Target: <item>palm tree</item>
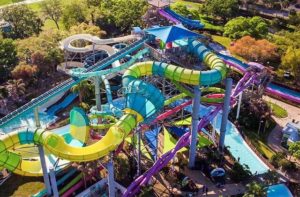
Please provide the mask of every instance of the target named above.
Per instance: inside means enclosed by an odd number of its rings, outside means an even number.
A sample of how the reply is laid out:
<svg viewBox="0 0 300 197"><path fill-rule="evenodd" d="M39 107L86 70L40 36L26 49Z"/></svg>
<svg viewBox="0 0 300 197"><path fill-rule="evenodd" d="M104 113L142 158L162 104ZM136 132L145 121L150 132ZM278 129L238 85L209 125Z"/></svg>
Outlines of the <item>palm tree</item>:
<svg viewBox="0 0 300 197"><path fill-rule="evenodd" d="M80 103L88 97L90 96L92 89L93 91L93 85L87 80L83 80L85 81L82 81L72 87L71 90L74 93L78 93L79 95L79 99Z"/></svg>
<svg viewBox="0 0 300 197"><path fill-rule="evenodd" d="M22 79L15 79L11 80L8 80L6 87L7 90L10 97L12 97L13 100L17 100L17 102L20 98L20 96L24 95L26 90L25 85L25 84Z"/></svg>
<svg viewBox="0 0 300 197"><path fill-rule="evenodd" d="M244 197L266 197L267 195L267 187L261 184L254 181L255 182L252 182L245 187L247 187L247 191L246 192L243 196Z"/></svg>

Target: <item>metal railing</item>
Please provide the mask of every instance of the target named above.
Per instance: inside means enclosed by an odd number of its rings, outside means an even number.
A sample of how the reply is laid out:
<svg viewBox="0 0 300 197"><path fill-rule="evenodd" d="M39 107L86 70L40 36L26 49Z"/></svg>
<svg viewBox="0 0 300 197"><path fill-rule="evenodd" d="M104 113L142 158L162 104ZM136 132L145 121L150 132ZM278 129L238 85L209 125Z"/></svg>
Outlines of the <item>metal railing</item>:
<svg viewBox="0 0 300 197"><path fill-rule="evenodd" d="M37 106L41 104L51 97L59 93L73 85L83 80L85 78L78 79L70 78L53 88L39 96L33 99L29 102L17 109L13 111L4 117L0 119L0 126L1 126L10 120L27 111L32 108ZM143 38L135 42L119 51L111 56L100 61L95 64L87 69L85 72L97 71L103 69L114 62L120 59L128 54L133 52L137 50L143 46L143 43L147 41L147 37L143 37Z"/></svg>

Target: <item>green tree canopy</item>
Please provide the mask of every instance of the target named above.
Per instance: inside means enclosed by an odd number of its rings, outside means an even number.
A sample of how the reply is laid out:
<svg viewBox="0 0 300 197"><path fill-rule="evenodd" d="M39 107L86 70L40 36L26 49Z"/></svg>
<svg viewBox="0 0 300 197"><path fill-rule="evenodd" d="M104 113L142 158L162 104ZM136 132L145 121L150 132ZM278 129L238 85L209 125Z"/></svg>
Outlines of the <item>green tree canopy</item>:
<svg viewBox="0 0 300 197"><path fill-rule="evenodd" d="M64 26L68 29L72 26L85 22L86 22L87 18L87 5L80 1L72 1L68 4L64 6L62 19Z"/></svg>
<svg viewBox="0 0 300 197"><path fill-rule="evenodd" d="M284 55L283 57L282 55L282 62L281 67L285 69L291 70L293 72L296 82L300 82L300 48L297 49L292 47L289 47Z"/></svg>
<svg viewBox="0 0 300 197"><path fill-rule="evenodd" d="M300 159L300 141L290 144L288 150L292 156L297 157L295 158Z"/></svg>
<svg viewBox="0 0 300 197"><path fill-rule="evenodd" d="M46 17L47 18L53 21L55 21L54 22L56 26L58 30L59 28L59 24L58 24L60 17L61 19L62 13L62 9L61 0L45 0L40 5L43 13Z"/></svg>
<svg viewBox="0 0 300 197"><path fill-rule="evenodd" d="M268 29L267 24L263 18L256 16L251 18L242 17L238 17L227 22L224 28L224 35L229 37L233 39L238 39L247 35L253 37L257 39L265 38L266 37L268 33Z"/></svg>
<svg viewBox="0 0 300 197"><path fill-rule="evenodd" d="M0 39L0 77L0 82L4 82L4 80L6 80L9 75L10 72L17 63L18 61L16 47L14 41L11 39Z"/></svg>
<svg viewBox="0 0 300 197"><path fill-rule="evenodd" d="M238 0L210 0L206 1L204 6L202 10L208 14L212 14L212 15L220 17L225 21L226 21L230 18L234 17L238 12L239 8L238 7Z"/></svg>
<svg viewBox="0 0 300 197"><path fill-rule="evenodd" d="M267 195L267 187L265 185L258 183L254 181L249 184L247 184L247 190L243 197L266 197Z"/></svg>
<svg viewBox="0 0 300 197"><path fill-rule="evenodd" d="M102 9L105 19L106 20L115 24L121 31L125 31L134 26L138 26L141 25L141 19L142 15L144 15L147 9L147 5L148 5L146 0L112 0L110 1L104 1L102 4Z"/></svg>
<svg viewBox="0 0 300 197"><path fill-rule="evenodd" d="M14 6L9 6L3 9L1 13L1 17L6 21L10 23L12 27L12 31L7 33L4 33L4 36L14 38L25 38L33 35L34 34L39 34L43 25L42 20L37 16L35 12L26 5L12 5Z"/></svg>

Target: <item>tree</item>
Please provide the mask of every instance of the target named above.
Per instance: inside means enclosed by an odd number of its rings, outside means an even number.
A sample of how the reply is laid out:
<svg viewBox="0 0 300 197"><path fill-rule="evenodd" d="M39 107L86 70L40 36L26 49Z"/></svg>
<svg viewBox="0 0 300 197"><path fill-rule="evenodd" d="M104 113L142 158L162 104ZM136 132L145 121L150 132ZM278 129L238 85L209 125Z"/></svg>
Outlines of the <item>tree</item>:
<svg viewBox="0 0 300 197"><path fill-rule="evenodd" d="M93 86L88 80L83 80L85 81L82 81L72 87L71 90L72 92L80 94L79 95L79 99L80 103L87 99L87 96L88 98L91 94L91 90L92 91L94 87Z"/></svg>
<svg viewBox="0 0 300 197"><path fill-rule="evenodd" d="M18 65L13 69L12 74L12 76L17 79L21 79L28 81L33 77L35 76L38 71L37 66L35 65L32 66L27 64L22 63Z"/></svg>
<svg viewBox="0 0 300 197"><path fill-rule="evenodd" d="M101 15L100 9L102 0L85 0L85 4L87 5L87 10L89 14L90 18L89 19L91 20L92 24L95 24L97 17L98 19Z"/></svg>
<svg viewBox="0 0 300 197"><path fill-rule="evenodd" d="M291 155L298 159L300 159L300 141L296 142L295 142L291 144L290 143L288 150Z"/></svg>
<svg viewBox="0 0 300 197"><path fill-rule="evenodd" d="M4 32L4 36L14 38L25 38L30 36L34 34L39 34L43 25L41 19L37 16L35 12L26 5L22 4L24 5L17 5L9 6L3 9L1 13L1 16L3 19L11 24L12 28L11 32L5 33Z"/></svg>
<svg viewBox="0 0 300 197"><path fill-rule="evenodd" d="M53 20L58 30L59 28L59 24L58 24L60 17L61 19L62 13L62 8L61 1L59 0L45 0L47 1L42 1L44 2L40 4L41 6L42 11L46 17L46 18L50 18L48 19Z"/></svg>
<svg viewBox="0 0 300 197"><path fill-rule="evenodd" d="M245 36L235 42L233 46L230 46L229 50L233 53L238 55L244 58L249 61L256 61L266 64L264 63L271 62L278 62L279 56L277 49L278 49L276 45L264 39L260 40L256 40L256 39L249 36Z"/></svg>
<svg viewBox="0 0 300 197"><path fill-rule="evenodd" d="M25 89L25 84L22 79L16 79L11 80L8 80L7 83L6 87L9 94L9 95L13 100L18 101L20 100L20 96L24 95L25 93L26 87Z"/></svg>
<svg viewBox="0 0 300 197"><path fill-rule="evenodd" d="M236 162L235 162L233 166L231 171L230 172L230 176L233 181L238 182L246 180L250 178L252 174L250 170L249 171L249 166L245 165L246 164L242 165L240 163Z"/></svg>
<svg viewBox="0 0 300 197"><path fill-rule="evenodd" d="M183 16L188 17L191 13L185 4L179 3L177 3L173 5L172 8L175 12Z"/></svg>
<svg viewBox="0 0 300 197"><path fill-rule="evenodd" d="M144 15L147 9L147 5L148 5L146 0L112 0L110 1L104 1L102 4L102 9L105 20L114 23L117 27L121 29L121 31L125 31L134 26L142 25L141 24L141 16Z"/></svg>
<svg viewBox="0 0 300 197"><path fill-rule="evenodd" d="M206 2L203 9L204 10L209 14L212 14L213 16L217 16L222 18L225 23L228 19L233 17L238 13L239 9L238 5L238 0L210 0Z"/></svg>
<svg viewBox="0 0 300 197"><path fill-rule="evenodd" d="M263 197L267 196L267 188L266 186L261 184L254 181L249 184L247 184L247 190L245 194L244 193L243 197Z"/></svg>
<svg viewBox="0 0 300 197"><path fill-rule="evenodd" d="M265 38L267 36L268 32L268 28L267 24L264 19L258 16L254 16L256 17L248 18L242 17L238 17L227 22L224 28L224 35L229 37L233 39L238 39L244 36L249 36L253 37L257 39Z"/></svg>
<svg viewBox="0 0 300 197"><path fill-rule="evenodd" d="M277 172L276 171L268 170L268 172L263 175L265 182L267 185L274 185L278 183L279 181L279 176Z"/></svg>
<svg viewBox="0 0 300 197"><path fill-rule="evenodd" d="M0 39L0 77L0 82L3 82L8 78L9 74L13 67L14 66L16 65L18 61L17 54L16 46L13 40L11 39Z"/></svg>
<svg viewBox="0 0 300 197"><path fill-rule="evenodd" d="M71 27L69 31L69 34L72 35L76 34L80 34L84 33L94 35L100 37L100 38L106 35L106 32L102 30L97 26L93 25L90 25L86 23L81 23L81 24L74 26Z"/></svg>
<svg viewBox="0 0 300 197"><path fill-rule="evenodd" d="M289 69L293 72L296 82L300 82L300 48L296 49L291 46L292 47L289 47L284 55L283 57L282 55L282 62L281 67L285 69Z"/></svg>
<svg viewBox="0 0 300 197"><path fill-rule="evenodd" d="M57 43L67 35L64 32L56 30L48 30L41 32L40 36L35 36L25 39L18 41L18 55L19 59L27 64L36 65L42 74L50 74L56 71L56 66L63 61L63 54L59 47Z"/></svg>
<svg viewBox="0 0 300 197"><path fill-rule="evenodd" d="M63 10L63 14L62 18L64 26L68 29L72 26L82 23L86 21L87 9L86 5L81 2L77 1L71 1L71 3L70 3L65 6Z"/></svg>

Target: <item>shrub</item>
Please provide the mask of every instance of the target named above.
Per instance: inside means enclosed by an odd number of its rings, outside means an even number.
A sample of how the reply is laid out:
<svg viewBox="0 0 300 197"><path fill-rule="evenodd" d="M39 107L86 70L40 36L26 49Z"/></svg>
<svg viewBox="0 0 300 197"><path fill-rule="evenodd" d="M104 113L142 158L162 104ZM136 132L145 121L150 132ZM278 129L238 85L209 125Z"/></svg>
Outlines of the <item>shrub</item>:
<svg viewBox="0 0 300 197"><path fill-rule="evenodd" d="M281 159L279 163L282 169L282 170L290 172L291 171L295 170L296 168L295 164L292 162L286 159Z"/></svg>
<svg viewBox="0 0 300 197"><path fill-rule="evenodd" d="M249 170L249 166L245 165L246 164L241 165L240 163L236 162L235 162L232 168L232 169L229 174L231 179L235 182L239 182L244 181L250 178L252 175L251 171Z"/></svg>
<svg viewBox="0 0 300 197"><path fill-rule="evenodd" d="M286 157L282 154L284 153L277 153L275 154L271 157L270 162L275 168L279 168L280 166L280 161Z"/></svg>

